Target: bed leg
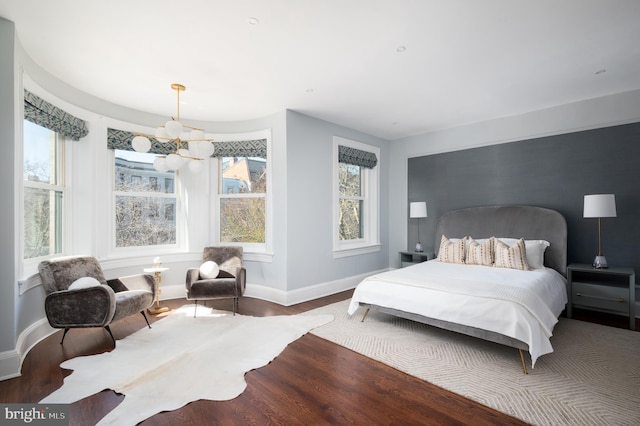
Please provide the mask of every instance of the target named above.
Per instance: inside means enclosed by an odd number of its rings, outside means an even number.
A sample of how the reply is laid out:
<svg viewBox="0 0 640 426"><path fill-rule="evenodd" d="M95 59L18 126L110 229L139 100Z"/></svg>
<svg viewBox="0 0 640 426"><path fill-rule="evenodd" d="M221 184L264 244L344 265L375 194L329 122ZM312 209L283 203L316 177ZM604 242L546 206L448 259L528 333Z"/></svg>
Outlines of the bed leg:
<svg viewBox="0 0 640 426"><path fill-rule="evenodd" d="M519 352L521 360L524 373L526 375L528 374L526 366L525 359L522 349L519 349Z"/></svg>
<svg viewBox="0 0 640 426"><path fill-rule="evenodd" d="M365 319L368 314L370 309L368 308L367 308L361 320L361 322L364 322Z"/></svg>

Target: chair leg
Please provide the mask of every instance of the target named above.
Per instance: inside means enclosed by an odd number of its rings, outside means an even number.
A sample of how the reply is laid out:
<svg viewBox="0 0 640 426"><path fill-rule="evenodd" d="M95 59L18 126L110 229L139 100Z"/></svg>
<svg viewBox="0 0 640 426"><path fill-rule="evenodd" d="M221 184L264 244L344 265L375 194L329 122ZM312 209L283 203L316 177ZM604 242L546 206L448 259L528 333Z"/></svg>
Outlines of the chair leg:
<svg viewBox="0 0 640 426"><path fill-rule="evenodd" d="M196 312L197 310L198 302L196 299L195 301L194 314L194 318L196 318Z"/></svg>
<svg viewBox="0 0 640 426"><path fill-rule="evenodd" d="M151 329L151 327L147 317L146 316L145 312L143 311L141 311L141 313L145 320L147 324L149 329Z"/></svg>
<svg viewBox="0 0 640 426"><path fill-rule="evenodd" d="M62 345L66 336L66 335L70 329L70 327L69 329L68 327L64 329L64 332L61 340L60 343Z"/></svg>
<svg viewBox="0 0 640 426"><path fill-rule="evenodd" d="M116 344L116 341L109 326L110 325L106 325L104 328L106 329L111 337L115 347Z"/></svg>
<svg viewBox="0 0 640 426"><path fill-rule="evenodd" d="M232 301L233 305L233 309L232 309L234 317L236 313L236 310L237 298L233 298Z"/></svg>

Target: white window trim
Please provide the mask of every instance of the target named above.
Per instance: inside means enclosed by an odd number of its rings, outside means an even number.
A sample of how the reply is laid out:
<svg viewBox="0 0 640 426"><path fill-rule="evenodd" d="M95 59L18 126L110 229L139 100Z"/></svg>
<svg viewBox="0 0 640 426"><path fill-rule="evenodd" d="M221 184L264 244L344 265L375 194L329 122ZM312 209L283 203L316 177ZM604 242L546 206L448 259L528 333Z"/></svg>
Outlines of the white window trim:
<svg viewBox="0 0 640 426"><path fill-rule="evenodd" d="M215 194L212 198L212 208L213 225L212 223L213 241L218 245L226 245L243 247L243 260L267 263L273 262L273 235L272 231L273 205L272 201L273 193L273 172L272 157L273 159L271 144L272 141L271 128L253 132L230 134L207 134L207 137L220 141L237 141L259 139L267 139L267 190L264 196L266 205L265 208L265 243L233 243L220 241L220 204L219 181L220 177L219 170L219 160L217 157L212 163L211 184Z"/></svg>
<svg viewBox="0 0 640 426"><path fill-rule="evenodd" d="M180 172L176 170L174 183L175 189L175 195L169 195L161 193L141 192L128 192L116 191L114 186L115 182L115 150L109 150L109 185L111 197L110 198L109 232L110 240L109 258L115 258L133 256L146 256L155 255L185 251L186 231L185 222L184 218L186 217L183 200L185 196L183 186L180 177ZM164 198L176 199L176 244L170 244L154 245L148 246L122 247L116 247L116 226L115 222L116 212L116 199L119 195ZM150 128L141 131L142 133L153 134Z"/></svg>
<svg viewBox="0 0 640 426"><path fill-rule="evenodd" d="M333 192L333 258L340 258L377 252L381 251L380 234L379 211L379 165L372 169L362 167L363 176L364 198L363 219L364 223L362 239L347 241L340 241L339 236L339 177L338 156L339 146L346 146L374 153L380 160L380 149L374 146L336 136L333 137Z"/></svg>

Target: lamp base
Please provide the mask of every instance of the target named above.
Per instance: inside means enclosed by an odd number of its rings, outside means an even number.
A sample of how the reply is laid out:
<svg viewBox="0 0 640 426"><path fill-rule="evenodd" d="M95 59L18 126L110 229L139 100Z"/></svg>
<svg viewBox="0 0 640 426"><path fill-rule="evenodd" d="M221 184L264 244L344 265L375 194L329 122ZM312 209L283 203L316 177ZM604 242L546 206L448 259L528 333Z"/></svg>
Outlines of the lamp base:
<svg viewBox="0 0 640 426"><path fill-rule="evenodd" d="M607 262L605 256L601 255L597 255L599 256L596 256L593 263L593 267L597 269L604 269L608 268Z"/></svg>
<svg viewBox="0 0 640 426"><path fill-rule="evenodd" d="M424 251L421 243L419 242L418 242L415 247L415 252L422 252Z"/></svg>

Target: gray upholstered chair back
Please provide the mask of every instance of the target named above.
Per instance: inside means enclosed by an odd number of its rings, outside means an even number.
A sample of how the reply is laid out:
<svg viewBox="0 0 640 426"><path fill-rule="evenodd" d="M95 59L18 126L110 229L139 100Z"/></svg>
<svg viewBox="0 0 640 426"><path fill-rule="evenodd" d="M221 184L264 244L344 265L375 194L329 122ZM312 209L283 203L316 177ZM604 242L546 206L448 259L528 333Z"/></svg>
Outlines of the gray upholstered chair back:
<svg viewBox="0 0 640 426"><path fill-rule="evenodd" d="M219 268L231 274L235 275L237 270L243 266L243 248L234 246L220 246L218 247L205 247L203 251L203 261L212 261L218 264Z"/></svg>
<svg viewBox="0 0 640 426"><path fill-rule="evenodd" d="M38 270L47 295L57 291L67 290L70 285L79 278L86 277L91 277L96 279L102 284L106 285L107 281L97 259L90 256L76 256L72 257L63 257L40 262Z"/></svg>

